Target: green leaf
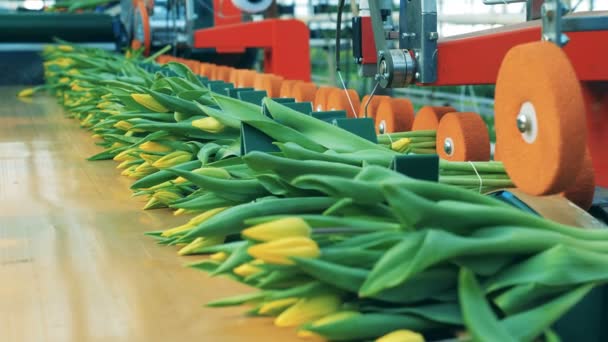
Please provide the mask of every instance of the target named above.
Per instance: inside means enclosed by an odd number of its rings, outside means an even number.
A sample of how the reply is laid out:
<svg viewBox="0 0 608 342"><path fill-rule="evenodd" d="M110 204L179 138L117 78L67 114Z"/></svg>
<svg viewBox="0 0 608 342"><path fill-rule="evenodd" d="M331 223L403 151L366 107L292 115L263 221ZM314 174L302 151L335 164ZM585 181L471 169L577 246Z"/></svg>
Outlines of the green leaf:
<svg viewBox="0 0 608 342"><path fill-rule="evenodd" d="M220 307L237 306L242 305L248 302L254 301L265 298L266 294L264 291L256 291L256 292L239 295L212 301L206 304L207 307Z"/></svg>
<svg viewBox="0 0 608 342"><path fill-rule="evenodd" d="M318 161L296 160L285 158L262 152L254 151L242 157L246 164L252 169L261 173L274 173L286 180L291 180L299 176L306 174L333 175L350 178L353 177L359 172L360 168L354 166L337 163Z"/></svg>
<svg viewBox="0 0 608 342"><path fill-rule="evenodd" d="M593 288L594 284L585 284L556 298L553 300L530 310L516 315L508 317L501 322L501 326L505 327L517 341L533 341L546 330L556 321L572 308L576 304Z"/></svg>
<svg viewBox="0 0 608 342"><path fill-rule="evenodd" d="M574 239L568 246L558 245L504 270L487 281L487 291L493 291L510 286L533 283L548 286L563 286L594 282L608 282L608 273L605 268L608 263L608 254L591 251L593 244L587 243L583 244Z"/></svg>
<svg viewBox="0 0 608 342"><path fill-rule="evenodd" d="M405 329L420 332L436 329L445 325L412 315L379 314L374 313L370 314L363 314L354 316L331 323L319 325L305 324L302 328L320 335L329 340L336 341L372 340L396 330Z"/></svg>
<svg viewBox="0 0 608 342"><path fill-rule="evenodd" d="M305 114L300 113L269 98L265 98L263 102L266 106L272 117L285 126L292 128L317 142L328 149L334 150L337 152L354 152L360 150L371 150L390 151L382 146L369 141L345 130L339 127Z"/></svg>
<svg viewBox="0 0 608 342"><path fill-rule="evenodd" d="M487 301L484 293L472 272L464 268L460 270L459 283L459 299L462 311L463 318L468 330L473 336L476 341L487 341L516 342L518 340L512 336L504 325L500 324Z"/></svg>

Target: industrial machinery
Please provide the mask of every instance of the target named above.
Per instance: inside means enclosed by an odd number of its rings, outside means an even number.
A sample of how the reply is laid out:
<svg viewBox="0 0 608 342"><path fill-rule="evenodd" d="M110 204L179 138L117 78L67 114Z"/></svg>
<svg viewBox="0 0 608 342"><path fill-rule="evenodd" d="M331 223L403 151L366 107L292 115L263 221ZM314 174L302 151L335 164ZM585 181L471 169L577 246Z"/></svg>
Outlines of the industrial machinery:
<svg viewBox="0 0 608 342"><path fill-rule="evenodd" d="M560 0L483 0L486 5L526 2L527 22L445 39L438 39L436 0L400 0L398 23L393 23L391 0L373 1L362 0L360 4L360 16L353 19L353 46L355 61L360 65L363 76L374 77L381 87L390 88L405 87L412 84L433 85L496 84L497 148L514 144L513 140L502 142L498 126L499 119L508 117L510 126L524 136L537 133L536 115L551 118L554 134L541 153L551 154L550 149L565 145L562 139L572 138L572 132L579 136L587 135L587 142L583 141L575 148L557 153L561 169L568 163L563 154L584 155L586 145L592 158L597 185L608 186L608 161L604 147L608 139L608 71L606 64L608 56L608 12L592 12L571 14ZM544 97L561 98L565 96L580 99L580 92L584 108L569 107L578 111L576 116L559 115L567 108L552 108L548 114L534 112L536 103ZM551 88L534 101L523 93L521 99L512 98L514 86L509 83L516 79L524 80L533 73L535 86ZM565 67L575 72L574 76L564 69L545 73L550 80L536 74L536 66L556 63L555 56L564 62ZM543 40L562 48L563 53L546 45L535 49L529 46L509 54L519 45ZM549 82L577 82L567 92L563 86L552 88ZM533 146L528 136L527 144L518 145L522 156ZM504 160L506 166L516 161ZM519 101L514 109L512 101ZM516 162L526 162L525 157ZM547 167L541 163L539 169ZM566 125L567 117L572 119ZM580 164L580 157L574 162Z"/></svg>
<svg viewBox="0 0 608 342"><path fill-rule="evenodd" d="M135 48L143 47L146 54L170 44L173 48L173 53L212 63L247 68L251 67L256 57L254 48L264 48L264 71L292 79L310 80L309 31L301 21L272 19L254 21L247 21L248 16L258 14L268 9L273 2L269 0L235 0L231 1L215 0L158 0L154 1L142 0L122 0L121 5L121 21L131 46Z"/></svg>

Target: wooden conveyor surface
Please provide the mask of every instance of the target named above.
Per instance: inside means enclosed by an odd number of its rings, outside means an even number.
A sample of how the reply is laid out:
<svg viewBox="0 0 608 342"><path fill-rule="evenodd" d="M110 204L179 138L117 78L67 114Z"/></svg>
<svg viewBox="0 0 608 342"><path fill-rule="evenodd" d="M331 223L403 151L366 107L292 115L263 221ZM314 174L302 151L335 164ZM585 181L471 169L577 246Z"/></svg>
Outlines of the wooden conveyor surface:
<svg viewBox="0 0 608 342"><path fill-rule="evenodd" d="M84 159L100 150L87 131L79 128L77 122L64 118L60 108L50 97L38 96L27 104L14 97L20 87L0 87L0 233L0 341L275 341L297 341L294 330L274 327L270 319L244 317L242 309L210 309L202 306L209 300L244 293L250 290L227 279L209 277L204 273L182 267L184 263L196 260L201 257L178 257L174 248L157 246L153 240L142 234L147 231L171 227L184 222L185 218L172 216L168 210L142 211L142 202L130 197L130 179L120 176L114 161L90 162Z"/></svg>

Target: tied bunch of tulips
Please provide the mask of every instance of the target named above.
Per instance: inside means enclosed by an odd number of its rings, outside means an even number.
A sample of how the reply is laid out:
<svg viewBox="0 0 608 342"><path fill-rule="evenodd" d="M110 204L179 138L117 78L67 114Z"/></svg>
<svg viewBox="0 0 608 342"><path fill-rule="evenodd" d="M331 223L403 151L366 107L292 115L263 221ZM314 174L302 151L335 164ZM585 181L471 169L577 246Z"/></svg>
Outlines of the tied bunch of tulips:
<svg viewBox="0 0 608 342"><path fill-rule="evenodd" d="M485 190L511 185L500 163L440 163L440 183L412 179L388 169L395 156L411 152L422 152L434 132L406 132L379 136L376 144L331 124L293 110L267 97L259 106L209 91L204 80L179 63L168 63L152 73L145 68L155 57L144 60L134 52L127 58L93 49L69 46L44 50L46 87L84 128L91 130L104 150L90 160L115 159L124 175L134 178L133 195L147 197L146 209L168 207L190 218L182 225L149 234L161 244L178 246L179 255L209 254L209 258L189 266L217 275L224 275L260 290L249 295L215 301L212 306L251 304L250 315L274 315L277 326L297 326L299 336L317 335L332 340L416 341L456 336L464 340L532 341L541 336L556 340L550 326L595 285L605 282L608 274L602 267L608 247L608 233L563 226L520 211L476 192L482 178ZM277 152L251 152L241 156L241 127L251 127L272 140Z"/></svg>

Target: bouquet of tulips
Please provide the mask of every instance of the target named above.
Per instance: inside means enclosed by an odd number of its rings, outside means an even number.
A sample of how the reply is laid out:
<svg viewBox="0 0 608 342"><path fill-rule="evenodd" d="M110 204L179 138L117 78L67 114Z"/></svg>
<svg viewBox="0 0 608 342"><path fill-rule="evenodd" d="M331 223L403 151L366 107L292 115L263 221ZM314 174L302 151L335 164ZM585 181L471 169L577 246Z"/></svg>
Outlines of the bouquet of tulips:
<svg viewBox="0 0 608 342"><path fill-rule="evenodd" d="M555 340L551 325L594 286L604 282L608 275L600 266L607 248L607 233L567 227L518 211L501 202L477 193L511 185L500 162L453 163L441 161L439 183L415 180L387 169L395 157L403 153L428 152L434 132L406 132L379 136L377 144L267 98L262 103L271 117L262 114L262 107L209 91L204 81L181 63L168 63L153 74L140 66L155 59L142 60L136 53L127 58L93 49L70 47L45 49L47 87L82 126L90 130L104 149L90 160L115 159L124 175L133 178L134 196L147 196L146 209L171 207L175 214L191 215L186 224L149 234L162 244L178 246L179 255L210 254L209 258L189 266L217 275L224 275L260 290L252 294L212 302L212 306L251 304L250 315L275 315L277 326L297 326L299 335L319 335L331 340L416 341L453 336L466 340L533 340L542 335ZM242 156L240 130L245 123L271 138L280 151L271 153L253 152ZM547 265L563 265L547 273ZM483 179L484 189L478 189L479 179Z"/></svg>

